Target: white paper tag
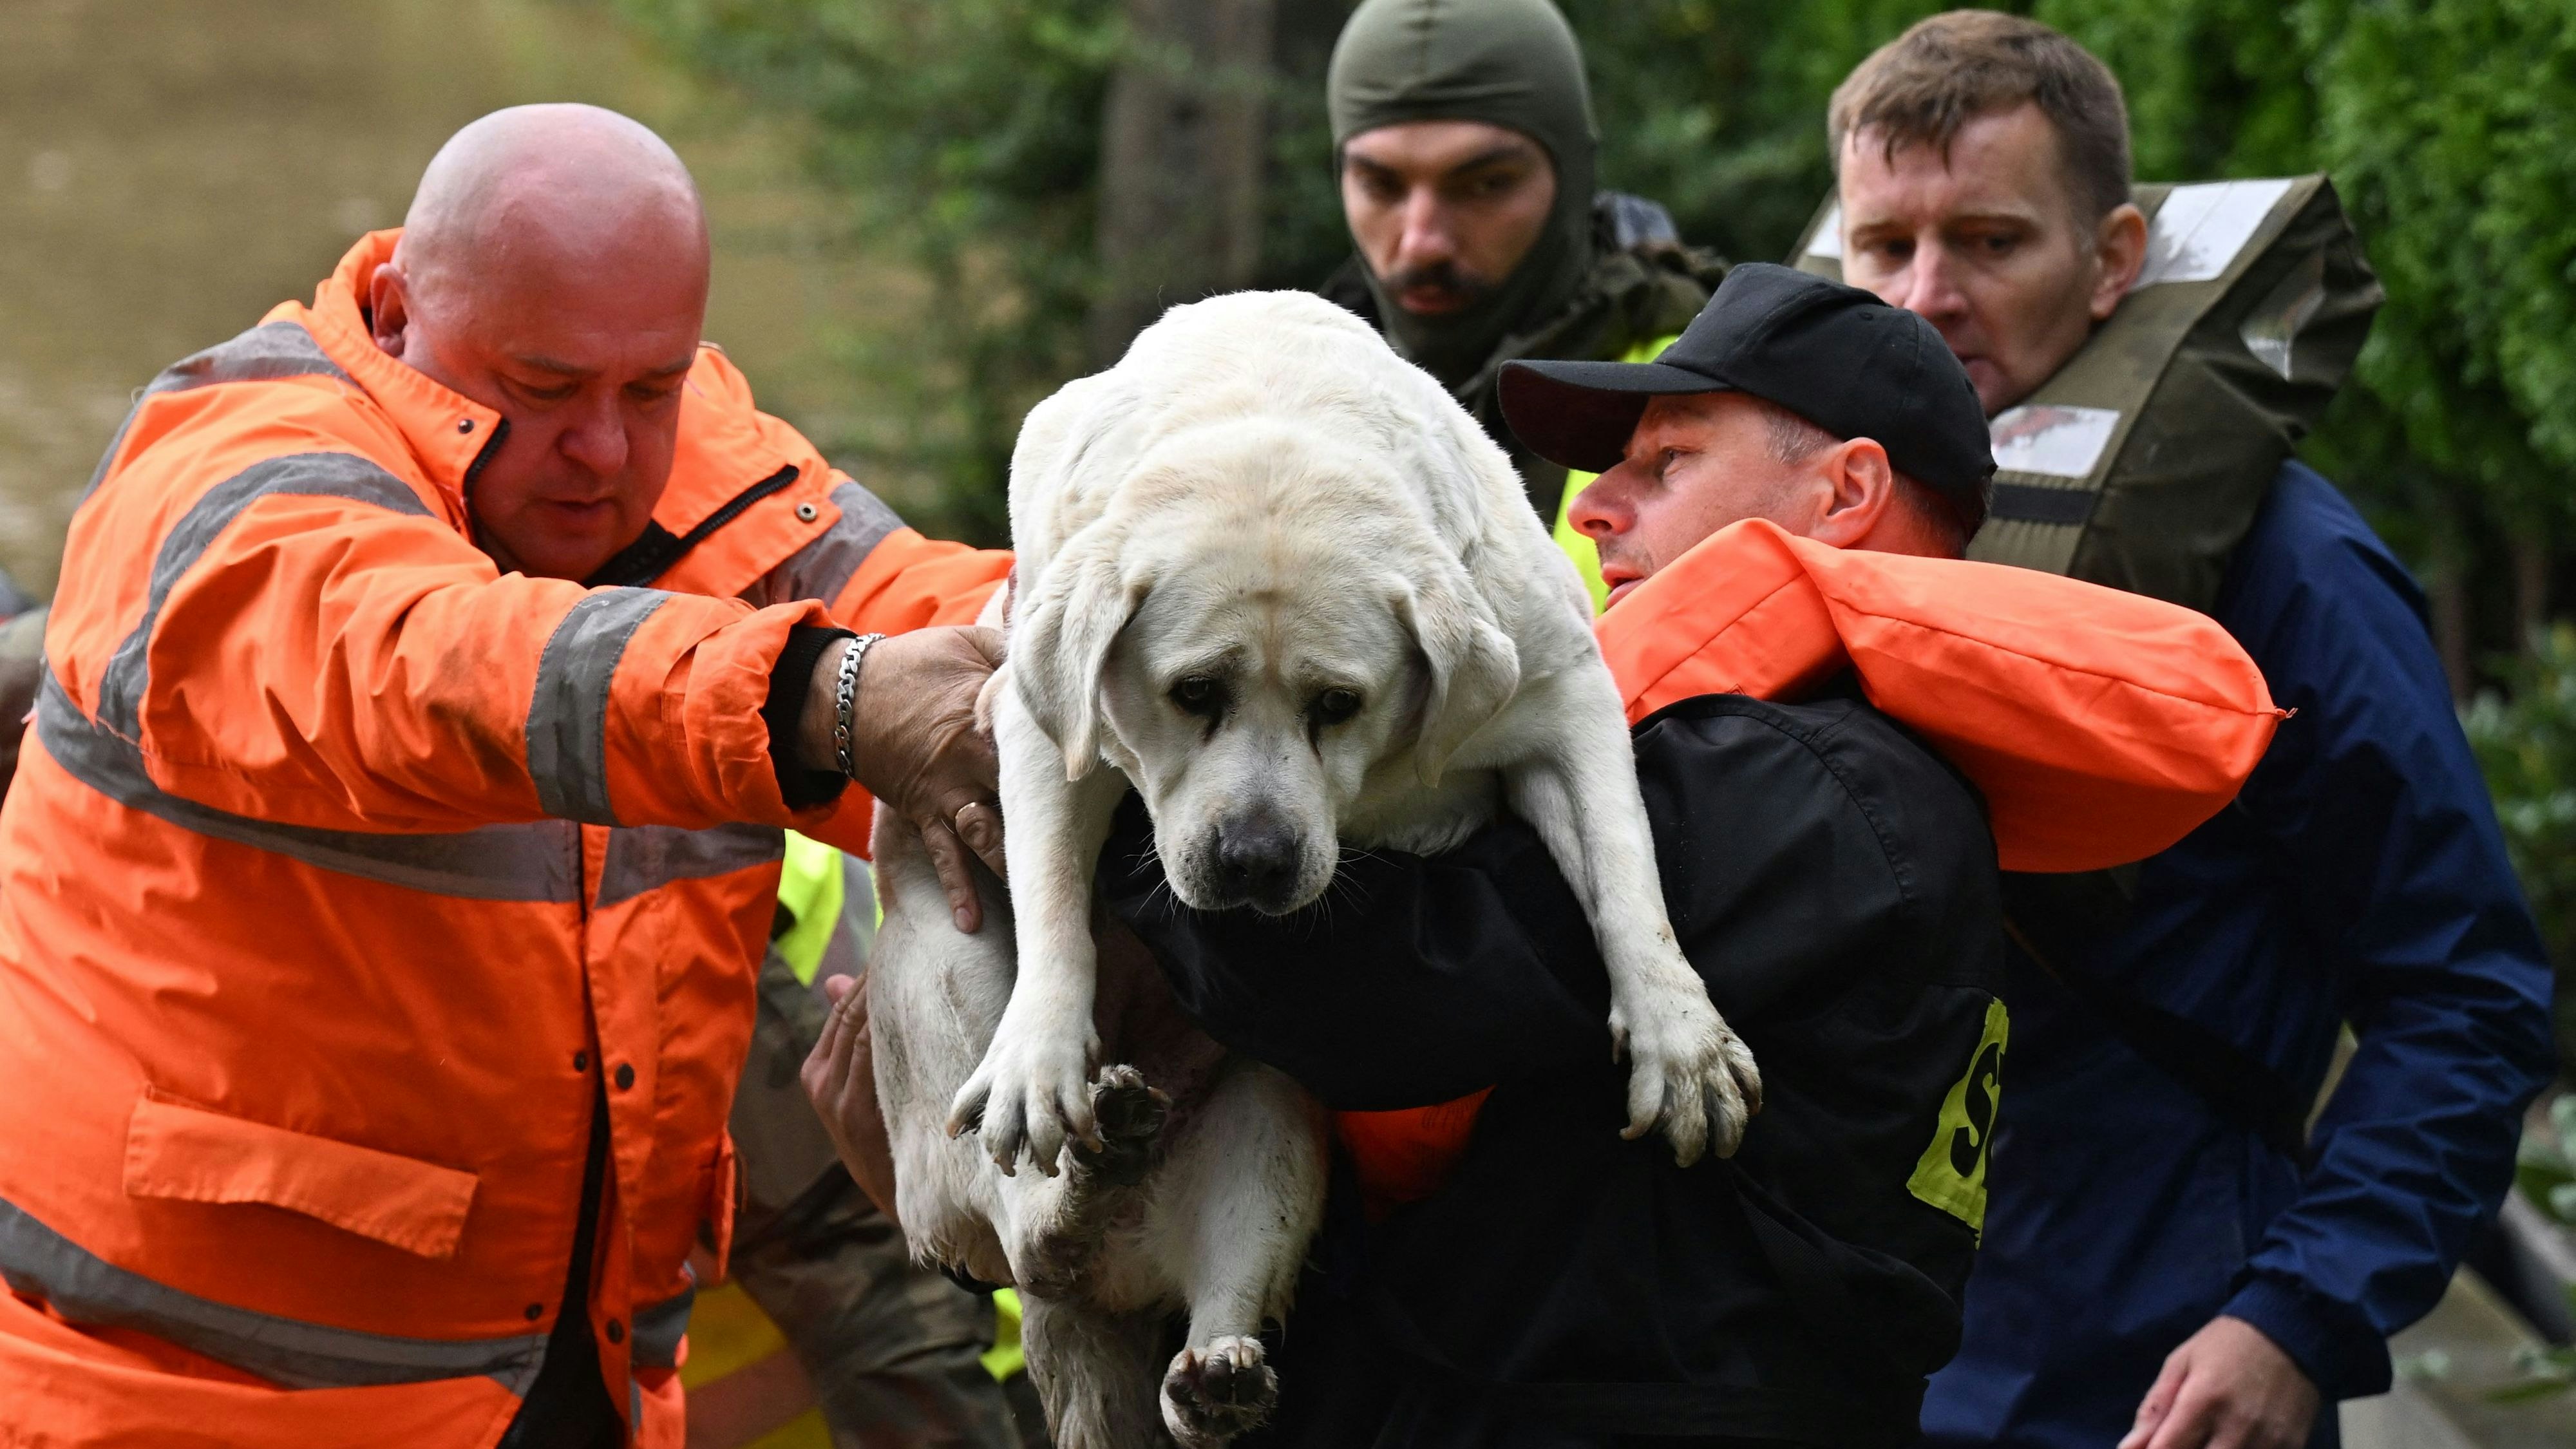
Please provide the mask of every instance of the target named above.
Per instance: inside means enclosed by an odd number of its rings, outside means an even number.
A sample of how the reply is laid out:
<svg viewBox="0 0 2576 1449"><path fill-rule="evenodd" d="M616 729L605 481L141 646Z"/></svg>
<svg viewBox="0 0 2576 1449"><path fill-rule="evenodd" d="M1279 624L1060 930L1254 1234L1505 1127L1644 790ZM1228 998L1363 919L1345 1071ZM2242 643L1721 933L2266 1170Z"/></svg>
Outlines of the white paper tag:
<svg viewBox="0 0 2576 1449"><path fill-rule="evenodd" d="M1999 470L2077 479L2090 478L2108 445L2122 415L2116 410L2075 406L2023 405L2008 410L1990 421L1991 446Z"/></svg>
<svg viewBox="0 0 2576 1449"><path fill-rule="evenodd" d="M1819 258L1840 259L1843 255L1843 245L1840 230L1842 221L1839 202L1830 207L1809 244L1806 255Z"/></svg>
<svg viewBox="0 0 2576 1449"><path fill-rule="evenodd" d="M2172 189L2154 218L2147 246L2147 257L2136 286L2143 287L2161 283L2209 281L2222 275L2293 182L2289 178L2182 185Z"/></svg>

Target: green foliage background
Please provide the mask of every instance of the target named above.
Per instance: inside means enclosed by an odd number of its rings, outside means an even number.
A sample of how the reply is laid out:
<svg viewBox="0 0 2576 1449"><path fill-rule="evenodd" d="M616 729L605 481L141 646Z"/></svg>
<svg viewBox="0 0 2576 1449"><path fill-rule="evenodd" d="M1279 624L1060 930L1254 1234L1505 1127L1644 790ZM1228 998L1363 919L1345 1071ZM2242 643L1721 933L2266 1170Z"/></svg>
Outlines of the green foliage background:
<svg viewBox="0 0 2576 1449"><path fill-rule="evenodd" d="M2479 617L2490 643L2513 644L2501 552L2514 539L2560 544L2576 528L2576 153L2576 7L2559 0L2037 0L2012 6L2067 30L2110 62L2129 92L2141 179L2178 180L2330 170L2364 233L2390 293L2357 382L2311 450L2424 569L2485 582ZM628 18L695 65L813 123L815 165L852 198L854 224L918 264L935 298L925 328L852 338L854 367L899 400L898 425L861 445L935 527L991 538L1010 438L1028 401L1097 361L1081 353L1081 320L1096 274L1091 247L1101 103L1127 40L1115 0L612 0ZM1690 237L1738 257L1778 257L1830 183L1821 116L1826 95L1857 59L1939 5L1919 0L1574 0L1566 8L1587 49L1603 129L1605 182L1664 200ZM1263 281L1285 285L1317 279L1344 251L1320 99L1321 66L1346 5L1332 0L1279 0L1280 66L1275 79Z"/></svg>
<svg viewBox="0 0 2576 1449"><path fill-rule="evenodd" d="M2529 652L2508 669L2510 691L2483 690L2463 713L2463 722L2492 789L2507 844L2528 891L2554 958L2565 967L2576 967L2576 625L2561 623L2543 633ZM2576 1060L2576 984L2563 969L2556 1016L2562 1064Z"/></svg>
<svg viewBox="0 0 2576 1449"><path fill-rule="evenodd" d="M614 0L620 12L695 66L806 123L816 172L851 198L853 236L876 255L894 254L918 269L930 295L927 305L902 308L903 325L862 330L848 340L853 373L886 402L887 427L866 437L817 439L856 471L894 474L911 518L934 533L990 542L1006 532L1000 485L1022 412L1085 365L1080 342L1096 273L1092 246L1100 112L1124 36L1112 2L1088 0Z"/></svg>
<svg viewBox="0 0 2576 1449"><path fill-rule="evenodd" d="M2576 535L2576 12L2569 0L2026 0L2007 5L2070 32L2109 63L2127 89L2141 181L2331 172L2389 292L2355 379L2306 450L2460 614L2489 682L2510 690L2474 717L2526 873L2562 953L2576 953L2576 845L2563 820L2576 754L2563 695L2575 666L2564 634L2525 637L2548 602L2545 581ZM1112 0L606 0L689 62L811 123L815 166L851 198L853 227L912 262L930 291L920 321L851 338L853 376L892 401L882 432L824 441L934 532L997 540L1008 447L1028 404L1101 360L1084 356L1082 320L1096 277L1092 246L1099 122L1109 76L1131 43ZM1868 52L1941 5L1912 0L1561 0L1585 46L1604 138L1603 183L1663 200L1687 237L1739 258L1781 257L1831 183L1822 116L1830 89ZM1278 0L1262 283L1293 286L1319 280L1345 253L1321 100L1321 73L1346 0Z"/></svg>

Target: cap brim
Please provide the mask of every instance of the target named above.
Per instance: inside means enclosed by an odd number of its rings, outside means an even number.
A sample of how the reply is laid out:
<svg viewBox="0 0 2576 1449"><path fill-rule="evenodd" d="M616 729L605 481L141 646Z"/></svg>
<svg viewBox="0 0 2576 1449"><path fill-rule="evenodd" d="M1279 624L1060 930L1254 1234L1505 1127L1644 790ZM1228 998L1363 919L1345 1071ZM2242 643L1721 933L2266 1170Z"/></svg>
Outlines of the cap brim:
<svg viewBox="0 0 2576 1449"><path fill-rule="evenodd" d="M1617 465L1651 397L1728 391L1728 386L1700 373L1660 363L1516 360L1505 365L1499 378L1499 399L1504 419L1515 435L1538 456L1573 470L1600 474Z"/></svg>

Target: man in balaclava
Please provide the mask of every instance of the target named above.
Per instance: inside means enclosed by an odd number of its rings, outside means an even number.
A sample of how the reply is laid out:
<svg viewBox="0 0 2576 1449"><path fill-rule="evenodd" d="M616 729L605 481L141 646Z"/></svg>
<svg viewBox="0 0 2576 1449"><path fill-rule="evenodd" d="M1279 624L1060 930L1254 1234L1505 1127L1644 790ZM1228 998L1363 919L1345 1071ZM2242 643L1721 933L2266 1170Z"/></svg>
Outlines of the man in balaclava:
<svg viewBox="0 0 2576 1449"><path fill-rule="evenodd" d="M1511 454L1540 517L1553 524L1561 517L1568 473L1522 447L1503 424L1495 389L1502 364L1512 359L1607 360L1649 358L1700 311L1724 268L1713 255L1683 248L1663 207L1637 197L1594 192L1597 138L1579 45L1550 0L1366 0L1350 18L1330 59L1328 101L1343 199L1357 254L1320 290L1374 322L1401 354L1437 376Z"/></svg>

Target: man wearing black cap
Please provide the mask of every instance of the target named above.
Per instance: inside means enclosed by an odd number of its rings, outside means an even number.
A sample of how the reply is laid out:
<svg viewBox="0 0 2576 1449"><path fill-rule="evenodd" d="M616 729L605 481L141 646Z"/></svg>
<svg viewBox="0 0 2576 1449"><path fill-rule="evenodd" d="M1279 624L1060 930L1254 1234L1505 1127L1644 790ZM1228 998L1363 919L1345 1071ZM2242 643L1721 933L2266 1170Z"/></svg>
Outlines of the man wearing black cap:
<svg viewBox="0 0 2576 1449"><path fill-rule="evenodd" d="M1414 1202L1360 1202L1348 1171L1282 1353L1279 1442L1307 1445L1582 1447L1629 1443L1895 1445L1911 1439L1925 1376L1951 1353L1982 1207L1984 1139L2004 1043L1996 846L1975 789L1861 696L1847 674L1782 703L1714 691L1668 705L1639 725L1635 749L1675 927L1717 1001L1762 1060L1767 1099L1734 1159L1681 1170L1655 1143L1620 1139L1621 1080L1600 1021L1607 987L1582 909L1530 828L1507 819L1436 859L1385 854L1348 861L1322 919L1171 912L1134 809L1101 860L1108 903L1159 955L1185 1005L1227 1046L1286 1069L1337 1109L1424 1108L1491 1084L1444 1182ZM1624 590L1604 627L1707 628L1658 611L1681 590L1625 601L1649 572L1725 566L1699 540L1747 518L1839 545L1950 554L1975 522L1992 465L1968 378L1929 325L1866 294L1777 267L1743 266L1656 364L1516 363L1502 374L1502 403L1526 443L1567 467L1607 469L1577 506Z"/></svg>
<svg viewBox="0 0 2576 1449"><path fill-rule="evenodd" d="M2091 870L2163 849L2234 796L2277 721L2251 660L2214 623L2185 609L2050 575L1947 558L1982 513L1992 464L1969 376L1928 323L1867 293L1777 267L1745 266L1653 365L1515 364L1500 394L1517 433L1563 465L1608 467L1579 505L1624 589L1596 628L1626 707L1667 903L1679 943L1761 1063L1766 1097L1734 1157L1681 1168L1652 1140L1623 1140L1624 1085L1605 1024L1608 984L1584 910L1532 829L1507 817L1440 857L1364 853L1341 863L1328 907L1289 918L1174 911L1142 807L1129 800L1099 860L1103 950L1151 949L1183 1010L1229 1049L1284 1070L1333 1108L1336 1158L1326 1222L1286 1334L1269 1350L1279 1390L1277 1421L1240 1445L1551 1449L1669 1444L1870 1449L1912 1443L1926 1378L1959 1343L1960 1296L1984 1217L1987 1148L2008 1037L1998 870ZM806 1077L856 1176L890 1191L858 990Z"/></svg>
<svg viewBox="0 0 2576 1449"><path fill-rule="evenodd" d="M1676 342L1650 363L1524 362L1505 368L1499 392L1518 436L1539 454L1601 476L1568 504L1568 522L1594 540L1613 603L1661 567L1726 525L1754 516L1831 546L1957 558L1984 518L1993 464L1987 432L1961 370L1936 332L1849 288L1818 289L1807 276L1775 265L1739 267L1714 301Z"/></svg>

